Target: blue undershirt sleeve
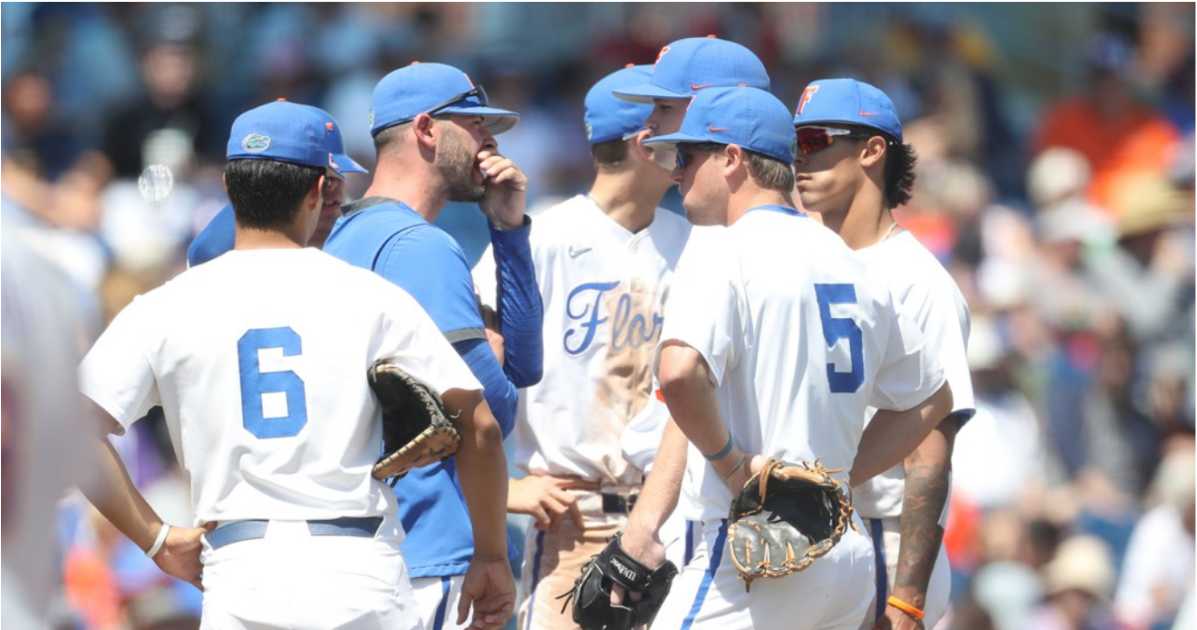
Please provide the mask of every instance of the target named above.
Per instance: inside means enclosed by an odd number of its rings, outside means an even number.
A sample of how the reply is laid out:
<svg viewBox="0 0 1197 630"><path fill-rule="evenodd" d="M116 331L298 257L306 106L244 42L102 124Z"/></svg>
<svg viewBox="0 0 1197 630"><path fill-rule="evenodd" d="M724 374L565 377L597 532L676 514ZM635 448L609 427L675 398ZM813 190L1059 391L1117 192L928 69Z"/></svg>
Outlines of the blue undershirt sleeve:
<svg viewBox="0 0 1197 630"><path fill-rule="evenodd" d="M514 428L518 398L518 389L508 378L501 367L487 339L468 339L452 344L484 388L484 397L502 430L505 439Z"/></svg>
<svg viewBox="0 0 1197 630"><path fill-rule="evenodd" d="M543 303L536 280L529 239L531 220L527 219L522 227L509 230L498 230L491 226L490 233L496 270L496 306L505 348L503 370L515 387L524 388L540 383L543 371Z"/></svg>

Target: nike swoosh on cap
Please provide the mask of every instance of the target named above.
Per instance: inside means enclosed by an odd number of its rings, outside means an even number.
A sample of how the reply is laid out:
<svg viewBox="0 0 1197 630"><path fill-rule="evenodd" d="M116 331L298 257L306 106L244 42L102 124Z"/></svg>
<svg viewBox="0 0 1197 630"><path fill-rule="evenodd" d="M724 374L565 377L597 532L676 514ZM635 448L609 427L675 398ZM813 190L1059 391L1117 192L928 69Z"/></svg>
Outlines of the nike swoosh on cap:
<svg viewBox="0 0 1197 630"><path fill-rule="evenodd" d="M866 112L863 109L859 111L859 115L863 117L868 117L880 115L878 113L874 113Z"/></svg>
<svg viewBox="0 0 1197 630"><path fill-rule="evenodd" d="M709 126L709 131L714 132L721 132L726 131L730 128L717 128L712 125Z"/></svg>
<svg viewBox="0 0 1197 630"><path fill-rule="evenodd" d="M707 88L712 86L712 84L707 84L699 85L692 83L691 82L691 86L690 86L692 90L697 90Z"/></svg>

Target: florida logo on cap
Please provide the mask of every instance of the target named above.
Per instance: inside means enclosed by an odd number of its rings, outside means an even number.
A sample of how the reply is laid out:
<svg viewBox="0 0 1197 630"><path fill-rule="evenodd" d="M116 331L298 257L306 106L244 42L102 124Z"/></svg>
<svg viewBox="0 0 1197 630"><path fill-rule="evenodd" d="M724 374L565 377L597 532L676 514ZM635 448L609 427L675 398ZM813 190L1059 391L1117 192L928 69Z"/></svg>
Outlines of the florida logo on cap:
<svg viewBox="0 0 1197 630"><path fill-rule="evenodd" d="M809 103L820 87L816 85L811 85L806 87L803 93L798 106L797 113L800 116L803 112L805 105Z"/></svg>
<svg viewBox="0 0 1197 630"><path fill-rule="evenodd" d="M662 47L654 63L654 65L658 64L664 55L672 49L667 45Z"/></svg>
<svg viewBox="0 0 1197 630"><path fill-rule="evenodd" d="M271 141L270 137L255 133L251 133L244 138L241 144L242 148L250 152L260 152L266 150L269 146Z"/></svg>

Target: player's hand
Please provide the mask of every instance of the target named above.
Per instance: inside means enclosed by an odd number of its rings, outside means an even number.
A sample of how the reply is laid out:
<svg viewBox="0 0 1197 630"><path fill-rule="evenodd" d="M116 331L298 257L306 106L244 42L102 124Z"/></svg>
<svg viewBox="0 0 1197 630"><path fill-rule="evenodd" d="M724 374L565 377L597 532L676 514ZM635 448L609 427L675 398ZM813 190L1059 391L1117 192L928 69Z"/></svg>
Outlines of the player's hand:
<svg viewBox="0 0 1197 630"><path fill-rule="evenodd" d="M171 527L162 547L153 559L159 568L166 573L194 585L198 589L203 591L201 576L203 566L200 560L202 549L201 536L215 528L216 523L210 523L203 528L195 528Z"/></svg>
<svg viewBox="0 0 1197 630"><path fill-rule="evenodd" d="M654 568L660 567L666 561L665 548L656 532L646 531L636 527L631 523L620 539L620 544L626 553L646 566ZM621 586L613 583L610 602L614 605L622 605L626 598L631 601L638 601L642 598L642 594L636 591L628 592Z"/></svg>
<svg viewBox="0 0 1197 630"><path fill-rule="evenodd" d="M485 192L479 203L480 209L494 222L505 228L515 228L523 225L526 204L527 182L525 174L509 159L499 154L494 149L484 148L477 155L478 166L485 174Z"/></svg>
<svg viewBox="0 0 1197 630"><path fill-rule="evenodd" d="M514 480L509 483L507 512L531 515L534 519L536 529L554 531L568 513L579 527L582 523L582 516L577 504L577 495L567 491L574 489L596 491L600 489L600 483L577 478L531 475L518 480Z"/></svg>
<svg viewBox="0 0 1197 630"><path fill-rule="evenodd" d="M883 615L874 623L873 630L925 630L924 625L921 620L917 620L906 613L892 606L887 606Z"/></svg>
<svg viewBox="0 0 1197 630"><path fill-rule="evenodd" d="M513 613L516 592L514 580L509 561L506 557L485 558L476 555L472 560L465 575L458 610L457 625L463 625L473 611L470 627L479 630L490 630L502 627L511 617Z"/></svg>

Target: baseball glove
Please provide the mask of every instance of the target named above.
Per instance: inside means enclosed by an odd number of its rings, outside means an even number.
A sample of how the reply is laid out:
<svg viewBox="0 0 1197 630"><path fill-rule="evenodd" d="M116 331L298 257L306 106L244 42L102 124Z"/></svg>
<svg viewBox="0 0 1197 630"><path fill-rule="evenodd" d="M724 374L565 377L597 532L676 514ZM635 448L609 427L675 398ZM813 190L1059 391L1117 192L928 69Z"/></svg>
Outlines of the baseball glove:
<svg viewBox="0 0 1197 630"><path fill-rule="evenodd" d="M627 554L620 544L621 533L615 535L600 554L593 557L584 567L572 590L558 597L573 599L572 618L583 630L626 630L650 624L654 619L670 589L671 582L678 572L676 566L667 560L658 568L651 570ZM610 603L611 588L616 584L643 595L639 601L625 600L623 605L615 606ZM562 609L571 602L567 599Z"/></svg>
<svg viewBox="0 0 1197 630"><path fill-rule="evenodd" d="M783 577L805 569L816 559L828 553L839 541L852 517L852 507L844 489L831 474L840 471L825 469L817 459L813 466L803 462L800 466L771 458L761 470L750 478L734 501L729 518L728 542L732 559L747 590L754 579Z"/></svg>
<svg viewBox="0 0 1197 630"><path fill-rule="evenodd" d="M392 484L413 469L438 462L455 453L461 441L461 436L445 412L444 403L438 393L388 360L381 360L373 365L368 372L368 380L381 405L383 418L383 435L385 454L373 467L373 477L382 480L393 478Z"/></svg>

